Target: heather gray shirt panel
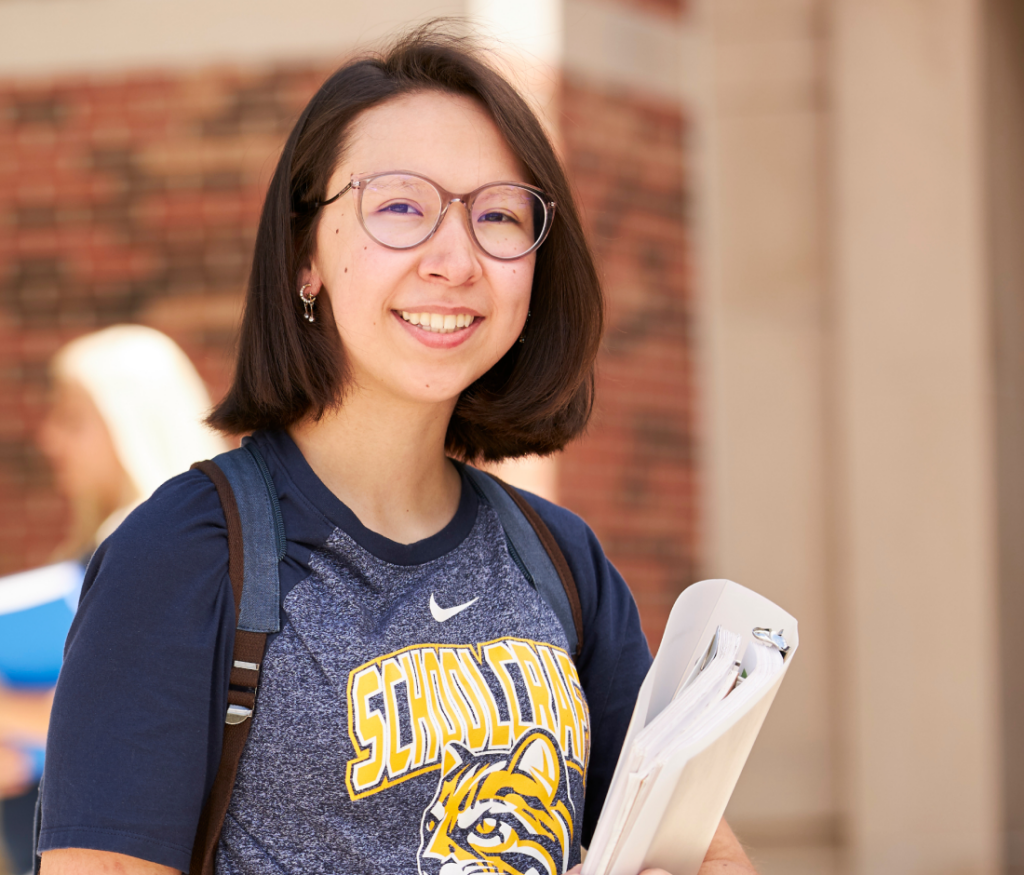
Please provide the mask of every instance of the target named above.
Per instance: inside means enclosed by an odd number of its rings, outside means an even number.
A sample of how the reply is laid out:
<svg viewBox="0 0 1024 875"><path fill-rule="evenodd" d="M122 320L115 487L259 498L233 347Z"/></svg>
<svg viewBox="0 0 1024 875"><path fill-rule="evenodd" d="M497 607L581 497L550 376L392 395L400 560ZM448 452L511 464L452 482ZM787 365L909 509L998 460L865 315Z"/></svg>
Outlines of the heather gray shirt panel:
<svg viewBox="0 0 1024 875"><path fill-rule="evenodd" d="M578 862L583 812L583 778L589 746L589 717L559 620L511 561L497 515L483 504L467 537L451 552L420 565L395 565L370 553L339 528L311 558L311 574L285 597L281 632L272 639L266 655L257 706L217 856L220 875L420 873L519 872L553 875Z"/></svg>

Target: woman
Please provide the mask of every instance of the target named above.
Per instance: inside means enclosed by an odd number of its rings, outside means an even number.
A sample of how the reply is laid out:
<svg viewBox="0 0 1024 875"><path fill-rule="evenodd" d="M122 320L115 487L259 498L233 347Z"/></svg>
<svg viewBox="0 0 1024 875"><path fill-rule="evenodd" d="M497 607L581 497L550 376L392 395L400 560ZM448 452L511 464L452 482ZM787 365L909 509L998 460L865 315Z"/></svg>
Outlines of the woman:
<svg viewBox="0 0 1024 875"><path fill-rule="evenodd" d="M216 858L219 873L562 872L574 865L594 826L650 656L628 590L582 520L540 499L527 497L560 542L579 587L587 637L574 666L558 619L511 559L496 513L478 498L449 456L489 460L556 451L581 432L589 416L602 310L600 290L564 173L533 114L512 88L459 41L429 30L413 33L383 55L348 63L328 80L303 112L282 153L261 217L233 387L210 420L226 432L252 431L279 494L287 543L281 566L281 630L268 642L257 706ZM102 872L163 873L187 869L198 816L218 763L234 622L224 518L213 485L198 471L166 483L96 554L69 643L51 730L40 844L45 875ZM723 826L707 867L750 865Z"/></svg>
<svg viewBox="0 0 1024 875"><path fill-rule="evenodd" d="M168 337L151 327L119 324L74 339L59 350L51 361L52 400L39 434L39 444L52 469L57 488L70 504L72 526L58 552L59 558L82 558L86 563L98 544L140 503L168 478L187 470L197 457L222 451L226 445L222 438L202 423L211 405L204 383L185 353Z"/></svg>
<svg viewBox="0 0 1024 875"><path fill-rule="evenodd" d="M3 818L3 839L17 873L31 869L32 820L53 689L61 663L61 649L72 618L86 564L97 544L164 480L188 469L191 460L223 450L225 442L201 422L210 408L209 395L190 361L176 344L157 330L137 325L119 325L83 336L62 347L51 361L52 398L39 434L39 444L53 471L55 485L70 507L70 527L54 558L65 562L0 580L0 795Z"/></svg>

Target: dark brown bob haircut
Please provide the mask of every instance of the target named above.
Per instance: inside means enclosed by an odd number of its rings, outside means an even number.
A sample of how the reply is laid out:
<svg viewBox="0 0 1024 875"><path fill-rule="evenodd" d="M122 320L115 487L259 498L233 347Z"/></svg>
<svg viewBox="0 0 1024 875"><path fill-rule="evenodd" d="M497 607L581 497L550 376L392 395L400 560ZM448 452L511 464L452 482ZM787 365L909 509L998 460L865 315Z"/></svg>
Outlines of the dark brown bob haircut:
<svg viewBox="0 0 1024 875"><path fill-rule="evenodd" d="M537 254L525 343L516 343L494 367L463 391L448 427L445 449L457 458L494 460L558 451L585 429L594 401L594 366L602 332L603 302L599 280L565 174L537 117L513 87L485 61L470 38L452 33L450 25L434 22L406 34L384 51L352 60L327 79L300 116L285 145L268 190L258 229L232 387L207 420L223 432L236 434L264 428L284 428L309 415L317 419L342 402L348 377L345 353L327 300L317 308L317 322L305 322L298 292L298 272L314 253L319 214L316 203L329 197L325 187L342 158L353 122L366 110L403 95L429 91L472 97L488 111L511 149L529 173L529 182L549 193L557 204L553 227Z"/></svg>

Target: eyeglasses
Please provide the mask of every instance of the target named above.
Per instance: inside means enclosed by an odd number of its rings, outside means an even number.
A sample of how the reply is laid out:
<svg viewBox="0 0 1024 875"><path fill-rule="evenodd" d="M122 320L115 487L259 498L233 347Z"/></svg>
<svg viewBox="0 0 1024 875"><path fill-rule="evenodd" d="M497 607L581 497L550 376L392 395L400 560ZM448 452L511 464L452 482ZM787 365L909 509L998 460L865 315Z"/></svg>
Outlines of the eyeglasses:
<svg viewBox="0 0 1024 875"><path fill-rule="evenodd" d="M353 179L348 185L332 198L316 204L317 209L333 203L351 189L356 190L359 220L370 237L385 247L402 250L417 246L434 235L453 201L461 203L468 211L470 235L482 251L495 259L510 260L525 256L539 247L549 233L557 206L542 190L524 184L500 182L488 183L467 194L453 194L420 174L402 171L391 171Z"/></svg>

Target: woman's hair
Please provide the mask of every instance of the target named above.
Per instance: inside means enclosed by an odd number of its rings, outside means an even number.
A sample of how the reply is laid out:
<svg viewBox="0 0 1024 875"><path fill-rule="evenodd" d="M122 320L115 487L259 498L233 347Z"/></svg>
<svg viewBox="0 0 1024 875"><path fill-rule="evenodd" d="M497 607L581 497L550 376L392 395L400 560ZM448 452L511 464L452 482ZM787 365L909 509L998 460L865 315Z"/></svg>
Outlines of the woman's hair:
<svg viewBox="0 0 1024 875"><path fill-rule="evenodd" d="M108 518L98 518L87 497L79 497L72 511L72 532L69 539L77 550L109 533L135 505L144 500L164 481L188 470L193 461L209 458L228 449L225 441L202 422L212 406L205 385L186 354L169 337L154 329L138 325L117 325L79 337L62 347L52 359L51 370L54 381L78 384L89 395L108 431L116 454L128 478L133 494L128 505L118 509Z"/></svg>
<svg viewBox="0 0 1024 875"><path fill-rule="evenodd" d="M317 419L342 401L348 373L342 344L329 306L320 306L316 323L305 322L298 292L298 271L314 254L319 212L315 205L329 196L326 188L343 155L353 122L366 110L403 95L429 91L472 97L488 111L510 148L528 172L530 182L547 192L557 204L553 228L537 254L525 343L516 343L494 367L464 390L449 421L446 450L459 458L495 460L557 451L584 430L594 403L594 365L602 333L603 301L599 280L565 173L537 117L513 87L483 60L469 39L448 33L435 23L413 30L382 52L352 60L332 75L310 101L290 134L269 187L258 228L233 385L207 421L228 434L263 428L283 428L309 415Z"/></svg>

